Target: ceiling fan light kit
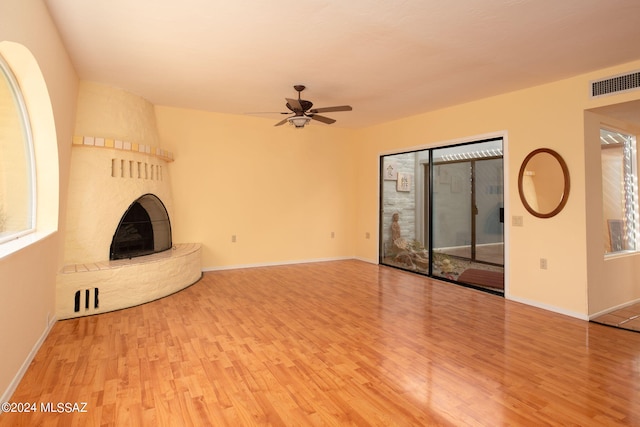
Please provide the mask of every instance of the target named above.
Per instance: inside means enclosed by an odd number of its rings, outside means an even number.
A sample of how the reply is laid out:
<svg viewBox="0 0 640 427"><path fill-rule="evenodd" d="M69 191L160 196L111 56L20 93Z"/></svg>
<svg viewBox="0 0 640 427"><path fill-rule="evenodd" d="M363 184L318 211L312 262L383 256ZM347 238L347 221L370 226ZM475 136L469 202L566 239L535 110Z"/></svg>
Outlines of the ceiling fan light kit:
<svg viewBox="0 0 640 427"><path fill-rule="evenodd" d="M288 122L296 128L302 128L312 120L319 121L326 124L332 124L337 120L317 114L321 112L328 112L351 111L352 107L347 105L312 109L313 103L307 100L301 99L301 92L305 89L305 85L295 85L294 88L298 93L298 99L285 98L287 102L286 106L294 115L286 118L275 124L275 126L280 126ZM284 115L289 113L280 113Z"/></svg>
<svg viewBox="0 0 640 427"><path fill-rule="evenodd" d="M304 116L292 116L287 119L291 125L292 125L296 128L302 128L312 120L308 117Z"/></svg>

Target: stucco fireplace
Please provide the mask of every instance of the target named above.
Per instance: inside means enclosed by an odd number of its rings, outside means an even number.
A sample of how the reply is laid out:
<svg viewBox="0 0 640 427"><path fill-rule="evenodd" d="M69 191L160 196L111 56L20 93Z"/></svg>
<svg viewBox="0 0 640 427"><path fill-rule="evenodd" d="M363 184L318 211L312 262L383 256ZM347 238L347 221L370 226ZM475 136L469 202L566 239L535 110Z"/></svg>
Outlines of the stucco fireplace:
<svg viewBox="0 0 640 427"><path fill-rule="evenodd" d="M152 105L139 97L114 89L92 84L83 84L80 91L76 132L85 132L97 129L109 136L75 136L72 144L64 260L64 266L57 279L57 303L56 316L61 319L94 314L125 308L151 301L178 291L196 282L201 276L201 249L198 243L173 243L171 222L173 209L171 193L169 165L174 159L172 154L152 145L157 139ZM140 142L110 136L130 133L132 138L139 138ZM104 109L117 111L116 117L109 117ZM86 117L86 110L100 112ZM104 120L112 124L107 128L101 127Z"/></svg>

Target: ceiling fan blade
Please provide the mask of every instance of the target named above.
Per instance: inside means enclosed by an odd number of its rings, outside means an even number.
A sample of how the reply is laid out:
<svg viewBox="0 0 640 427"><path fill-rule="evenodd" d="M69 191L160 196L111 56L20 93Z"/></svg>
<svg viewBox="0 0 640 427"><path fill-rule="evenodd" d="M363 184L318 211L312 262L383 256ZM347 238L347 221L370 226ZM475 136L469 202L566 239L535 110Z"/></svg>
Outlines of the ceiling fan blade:
<svg viewBox="0 0 640 427"><path fill-rule="evenodd" d="M273 112L247 112L242 114L248 115L252 115L267 114L283 114L281 115L287 114L291 114L291 112L275 112L271 111Z"/></svg>
<svg viewBox="0 0 640 427"><path fill-rule="evenodd" d="M274 125L275 126L280 126L286 123L287 123L288 119L288 117L284 119Z"/></svg>
<svg viewBox="0 0 640 427"><path fill-rule="evenodd" d="M352 111L352 107L348 105L344 105L342 106L326 107L322 108L318 108L309 110L310 113L314 113L333 112L348 111Z"/></svg>
<svg viewBox="0 0 640 427"><path fill-rule="evenodd" d="M336 122L336 120L331 118L314 114L315 115L310 115L308 116L312 118L311 119L319 121L327 124L331 124L335 122Z"/></svg>
<svg viewBox="0 0 640 427"><path fill-rule="evenodd" d="M292 109L293 111L297 110L302 111L303 109L301 104L299 101L299 100L289 98L285 98L288 104Z"/></svg>

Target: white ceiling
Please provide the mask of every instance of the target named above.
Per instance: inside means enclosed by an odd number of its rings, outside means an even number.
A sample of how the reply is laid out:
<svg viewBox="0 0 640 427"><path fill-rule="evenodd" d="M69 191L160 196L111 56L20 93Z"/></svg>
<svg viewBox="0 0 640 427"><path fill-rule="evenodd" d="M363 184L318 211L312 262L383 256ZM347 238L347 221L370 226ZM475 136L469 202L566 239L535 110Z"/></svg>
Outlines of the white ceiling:
<svg viewBox="0 0 640 427"><path fill-rule="evenodd" d="M308 86L302 96L317 107L351 104L354 111L324 114L339 120L331 126L358 128L573 76L609 66L640 59L640 0L230 0L45 0L64 40L80 78L121 88L143 97L155 104L235 114L286 111L284 97L295 98L294 83ZM276 114L256 114L277 121L283 118Z"/></svg>

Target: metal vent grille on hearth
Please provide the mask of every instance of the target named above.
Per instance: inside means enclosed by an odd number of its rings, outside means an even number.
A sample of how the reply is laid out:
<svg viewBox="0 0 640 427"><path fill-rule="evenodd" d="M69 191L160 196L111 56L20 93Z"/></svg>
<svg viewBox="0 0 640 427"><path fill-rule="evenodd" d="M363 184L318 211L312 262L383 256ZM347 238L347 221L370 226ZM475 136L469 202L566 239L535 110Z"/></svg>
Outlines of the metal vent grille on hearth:
<svg viewBox="0 0 640 427"><path fill-rule="evenodd" d="M636 71L629 73L623 74L591 82L591 98L610 94L623 92L640 88L640 71Z"/></svg>

